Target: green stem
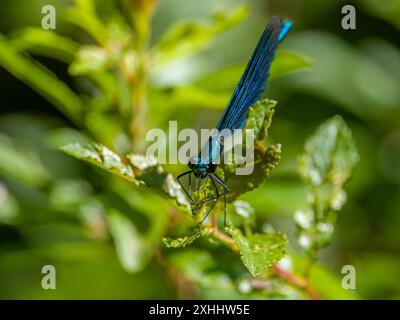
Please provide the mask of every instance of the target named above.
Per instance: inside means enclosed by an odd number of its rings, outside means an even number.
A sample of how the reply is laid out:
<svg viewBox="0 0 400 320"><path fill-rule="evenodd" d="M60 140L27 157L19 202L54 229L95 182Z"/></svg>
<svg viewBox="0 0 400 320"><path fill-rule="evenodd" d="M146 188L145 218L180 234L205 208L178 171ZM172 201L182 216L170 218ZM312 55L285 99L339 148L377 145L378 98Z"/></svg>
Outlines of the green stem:
<svg viewBox="0 0 400 320"><path fill-rule="evenodd" d="M122 0L122 3L129 14L130 21L135 32L135 37L133 42L133 46L136 50L138 62L133 76L128 79L132 92L132 99L131 118L129 128L132 143L132 147L135 152L143 152L145 145L145 133L147 126L147 110L148 106L147 97L147 79L149 71L148 68L148 59L149 45L151 34L151 21L155 5L155 0Z"/></svg>

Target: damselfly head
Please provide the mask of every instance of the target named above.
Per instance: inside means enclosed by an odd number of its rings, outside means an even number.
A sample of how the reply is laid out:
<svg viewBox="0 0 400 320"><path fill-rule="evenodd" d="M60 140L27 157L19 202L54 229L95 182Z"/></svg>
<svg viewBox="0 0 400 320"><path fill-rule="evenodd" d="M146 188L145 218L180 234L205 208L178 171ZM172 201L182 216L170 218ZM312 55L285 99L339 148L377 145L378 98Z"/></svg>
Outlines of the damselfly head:
<svg viewBox="0 0 400 320"><path fill-rule="evenodd" d="M199 178L203 178L207 177L208 174L215 172L216 168L216 164L210 163L204 163L202 162L200 157L194 157L190 159L188 163L188 167L193 170L195 177Z"/></svg>

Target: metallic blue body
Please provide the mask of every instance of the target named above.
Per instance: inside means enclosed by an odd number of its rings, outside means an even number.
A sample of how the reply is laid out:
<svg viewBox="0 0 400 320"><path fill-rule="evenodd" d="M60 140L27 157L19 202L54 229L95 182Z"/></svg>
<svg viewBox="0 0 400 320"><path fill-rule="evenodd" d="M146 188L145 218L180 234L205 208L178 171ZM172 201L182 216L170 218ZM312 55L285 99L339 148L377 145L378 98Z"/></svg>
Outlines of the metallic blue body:
<svg viewBox="0 0 400 320"><path fill-rule="evenodd" d="M216 128L220 131L227 129L232 130L242 128L247 120L247 111L254 103L260 99L262 94L265 89L269 74L271 64L275 56L279 43L283 40L290 30L292 26L292 22L288 20L281 21L277 16L273 16L266 27L240 80ZM222 147L219 136L215 135L203 149L196 158L191 159L192 164L195 165L195 170L201 175L206 175L209 165L216 162L222 151Z"/></svg>

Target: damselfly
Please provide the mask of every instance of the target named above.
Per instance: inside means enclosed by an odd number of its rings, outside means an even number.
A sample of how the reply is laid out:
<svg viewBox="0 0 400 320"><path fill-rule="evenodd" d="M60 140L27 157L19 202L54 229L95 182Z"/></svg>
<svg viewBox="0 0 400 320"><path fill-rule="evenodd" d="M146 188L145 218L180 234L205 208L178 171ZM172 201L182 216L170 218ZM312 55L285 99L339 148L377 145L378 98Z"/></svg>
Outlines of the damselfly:
<svg viewBox="0 0 400 320"><path fill-rule="evenodd" d="M220 132L224 130L233 130L242 128L247 120L247 112L252 105L261 98L262 93L265 89L269 74L271 64L274 58L276 50L291 28L293 23L289 20L281 21L279 17L275 16L268 23L238 84L216 128ZM205 220L221 196L224 196L225 208L224 224L226 225L226 195L230 191L223 179L215 173L217 166L217 159L222 151L224 142L221 136L217 134L209 138L208 143L197 156L190 159L188 166L190 170L180 174L177 178L184 191L192 203L194 210L201 204L209 201L213 201L212 205L205 216L203 217L202 222ZM214 195L200 201L195 205L192 196L192 185L191 183L192 173L197 181L209 178L214 190ZM188 190L182 185L181 178L188 175L189 186Z"/></svg>

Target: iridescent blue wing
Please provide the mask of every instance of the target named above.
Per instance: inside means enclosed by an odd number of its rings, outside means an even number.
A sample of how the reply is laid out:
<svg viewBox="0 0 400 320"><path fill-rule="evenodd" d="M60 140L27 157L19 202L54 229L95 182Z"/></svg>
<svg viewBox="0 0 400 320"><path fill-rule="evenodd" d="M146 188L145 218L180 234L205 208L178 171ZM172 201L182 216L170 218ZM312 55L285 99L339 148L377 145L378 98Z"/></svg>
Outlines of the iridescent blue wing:
<svg viewBox="0 0 400 320"><path fill-rule="evenodd" d="M290 29L292 25L292 21L286 20L282 23L278 16L274 16L268 23L246 68L216 128L220 131L224 129L239 129L245 124L247 112L250 106L260 99L262 94L265 89L270 70L270 66L279 43L283 40Z"/></svg>

